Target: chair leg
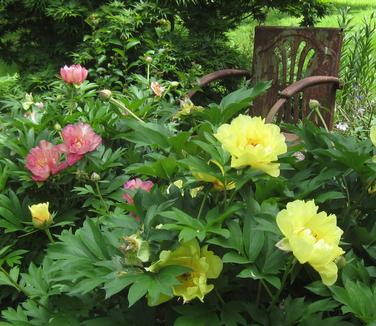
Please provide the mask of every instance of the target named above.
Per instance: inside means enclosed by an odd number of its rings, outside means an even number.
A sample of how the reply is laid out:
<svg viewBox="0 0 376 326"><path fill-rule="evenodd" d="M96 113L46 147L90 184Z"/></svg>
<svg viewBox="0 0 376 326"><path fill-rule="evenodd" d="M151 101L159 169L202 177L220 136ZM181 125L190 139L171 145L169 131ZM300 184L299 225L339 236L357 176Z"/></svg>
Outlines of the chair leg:
<svg viewBox="0 0 376 326"><path fill-rule="evenodd" d="M266 117L266 123L271 123L273 119L277 113L283 106L286 103L287 99L285 98L280 98L273 106L269 112Z"/></svg>

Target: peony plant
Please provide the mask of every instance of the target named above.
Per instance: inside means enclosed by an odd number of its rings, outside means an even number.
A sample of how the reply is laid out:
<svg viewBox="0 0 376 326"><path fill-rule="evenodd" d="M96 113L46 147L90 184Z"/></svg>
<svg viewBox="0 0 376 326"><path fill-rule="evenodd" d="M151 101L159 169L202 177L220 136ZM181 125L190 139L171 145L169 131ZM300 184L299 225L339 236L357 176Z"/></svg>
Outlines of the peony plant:
<svg viewBox="0 0 376 326"><path fill-rule="evenodd" d="M181 107L175 97L179 84L137 76L138 83L123 92L104 90L85 80L82 73L51 85L51 92L26 99L31 109L35 100L43 104L43 114L37 122L30 120L21 104L11 109L4 108L0 121L3 127L0 142L0 281L1 325L118 325L317 325L355 325L372 324L375 320L375 219L376 205L374 188L376 167L373 161L374 127L367 138L360 139L321 129L306 121L297 126L266 124L263 118L251 116L250 102L268 87L267 83L242 88L203 108L184 99ZM293 147L287 146L282 130L295 132L302 141Z"/></svg>

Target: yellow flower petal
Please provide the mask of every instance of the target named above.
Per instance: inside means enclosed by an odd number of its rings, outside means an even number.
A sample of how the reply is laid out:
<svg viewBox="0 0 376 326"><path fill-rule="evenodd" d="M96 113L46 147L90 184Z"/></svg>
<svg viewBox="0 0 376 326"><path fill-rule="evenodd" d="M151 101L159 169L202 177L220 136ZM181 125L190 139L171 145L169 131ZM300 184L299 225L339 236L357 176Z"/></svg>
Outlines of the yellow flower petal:
<svg viewBox="0 0 376 326"><path fill-rule="evenodd" d="M187 267L192 270L177 277L180 282L180 284L173 287L173 292L175 296L179 296L183 298L184 302L187 302L197 298L202 301L207 293L209 293L214 287L213 285L207 284L207 278L218 278L222 270L223 265L222 260L211 251L207 251L207 246L200 248L198 241L195 239L183 244L173 251L162 251L160 255L160 260L150 266L147 270L155 272L166 266L174 265ZM159 302L163 299L157 301Z"/></svg>
<svg viewBox="0 0 376 326"><path fill-rule="evenodd" d="M224 124L220 126L214 136L222 143L222 147L232 155L231 166L234 168L241 168L249 166L262 171L274 177L279 176L279 163L272 163L278 160L278 156L286 152L287 148L283 134L280 131L279 127L273 124L265 124L265 120L260 117L253 117L240 115L232 121L231 124Z"/></svg>
<svg viewBox="0 0 376 326"><path fill-rule="evenodd" d="M337 278L337 267L335 262L344 252L339 246L339 242L343 231L336 225L336 216L332 214L328 215L324 212L317 213L318 207L314 205L314 200L308 201L297 200L287 204L286 208L278 213L276 220L279 228L285 237L281 242L287 243L293 254L301 264L308 263L319 273L324 284L329 285L333 284Z"/></svg>
<svg viewBox="0 0 376 326"><path fill-rule="evenodd" d="M52 222L52 216L49 211L49 202L45 203L35 204L28 207L31 213L32 217L32 221L35 228L39 228L41 229L49 226Z"/></svg>

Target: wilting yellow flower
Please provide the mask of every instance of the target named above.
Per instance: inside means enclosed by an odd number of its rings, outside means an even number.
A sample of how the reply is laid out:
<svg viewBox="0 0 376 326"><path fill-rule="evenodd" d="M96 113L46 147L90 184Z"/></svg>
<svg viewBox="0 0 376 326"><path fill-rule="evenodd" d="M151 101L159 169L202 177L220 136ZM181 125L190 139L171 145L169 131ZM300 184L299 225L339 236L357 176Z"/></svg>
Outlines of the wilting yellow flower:
<svg viewBox="0 0 376 326"><path fill-rule="evenodd" d="M142 265L142 262L147 262L150 256L150 252L149 243L141 238L141 237L138 233L128 236L124 236L122 240L123 240L123 244L119 248L124 254L124 260L127 265Z"/></svg>
<svg viewBox="0 0 376 326"><path fill-rule="evenodd" d="M209 174L200 172L193 172L192 174L194 178L198 180L198 181L202 181L212 183L214 188L217 190L223 191L224 189L229 190L233 189L235 188L235 184L234 182L230 182L226 184L226 188L225 185L219 179Z"/></svg>
<svg viewBox="0 0 376 326"><path fill-rule="evenodd" d="M190 99L186 98L184 100L180 100L180 110L174 115L174 119L178 119L182 116L186 116L191 114L195 111L199 111L199 112L204 110L204 108L200 106L196 106Z"/></svg>
<svg viewBox="0 0 376 326"><path fill-rule="evenodd" d="M51 225L52 221L52 216L49 211L49 202L45 203L35 204L28 207L31 213L32 217L32 221L35 228L37 228L42 229Z"/></svg>
<svg viewBox="0 0 376 326"><path fill-rule="evenodd" d="M372 194L376 192L376 185L374 182L373 184L369 186L368 191L369 194Z"/></svg>
<svg viewBox="0 0 376 326"><path fill-rule="evenodd" d="M184 195L183 184L183 180L179 179L175 181L168 186L166 190L167 194L170 194L170 190L173 185L179 189L181 193L182 197Z"/></svg>
<svg viewBox="0 0 376 326"><path fill-rule="evenodd" d="M270 175L276 177L280 175L279 167L279 163L271 163L278 159L278 155L285 153L287 149L285 138L281 132L279 127L273 124L265 124L265 120L260 117L252 117L244 115L240 115L232 120L231 124L224 124L220 126L214 136L221 142L224 149L232 155L231 166L234 168L241 168L248 166L261 170Z"/></svg>
<svg viewBox="0 0 376 326"><path fill-rule="evenodd" d="M204 188L203 186L198 186L200 187L197 187L190 189L190 194L192 198L196 198L197 196Z"/></svg>
<svg viewBox="0 0 376 326"><path fill-rule="evenodd" d="M217 190L223 191L224 190L230 190L235 188L236 186L235 182L230 182L225 184L216 177L211 175L210 174L198 171L194 171L193 173L192 171L193 178L194 176L196 180L201 181L212 183L213 187ZM219 169L222 175L224 176L225 172L224 168L218 161L214 160L210 160L209 159L208 164L212 163L216 165Z"/></svg>
<svg viewBox="0 0 376 326"><path fill-rule="evenodd" d="M324 284L329 286L336 282L338 269L335 260L345 252L339 246L339 242L343 232L336 224L336 215L329 215L325 212L316 213L318 209L313 200L309 201L296 200L288 203L286 208L278 213L277 218L277 225L285 237L277 245L281 250L291 251L301 264L308 263L319 273Z"/></svg>
<svg viewBox="0 0 376 326"><path fill-rule="evenodd" d="M151 82L151 89L156 96L160 97L162 96L164 91L165 91L165 88L162 86L157 82Z"/></svg>
<svg viewBox="0 0 376 326"><path fill-rule="evenodd" d="M173 287L173 295L182 297L185 303L193 299L197 298L202 301L205 295L211 291L215 286L211 284L207 284L207 279L213 279L218 278L222 270L223 266L222 260L211 251L207 251L207 246L200 248L198 241L195 239L183 244L174 251L162 251L160 255L160 260L153 264L147 269L150 271L155 272L166 266L174 265L186 267L192 270L177 277L181 283ZM159 304L170 299L167 295L159 299L156 304Z"/></svg>

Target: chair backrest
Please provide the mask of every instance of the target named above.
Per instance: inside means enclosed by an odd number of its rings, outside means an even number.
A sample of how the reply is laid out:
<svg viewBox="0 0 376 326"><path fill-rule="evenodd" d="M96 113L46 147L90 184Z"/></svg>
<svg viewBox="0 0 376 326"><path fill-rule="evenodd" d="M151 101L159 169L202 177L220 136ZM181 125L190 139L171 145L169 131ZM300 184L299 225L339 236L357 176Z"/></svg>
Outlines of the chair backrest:
<svg viewBox="0 0 376 326"><path fill-rule="evenodd" d="M339 65L343 34L341 29L335 28L285 27L274 27L258 26L255 30L254 50L252 72L252 78L254 82L272 80L272 85L266 94L255 99L253 106L253 114L265 117L270 109L277 100L279 92L289 85L306 77L313 76L331 76L338 77ZM309 106L310 99L317 100L325 110L320 111L328 127L332 128L335 103L335 86L326 84L311 87L290 99L280 111L278 117L278 121L294 122L307 117L314 119Z"/></svg>

